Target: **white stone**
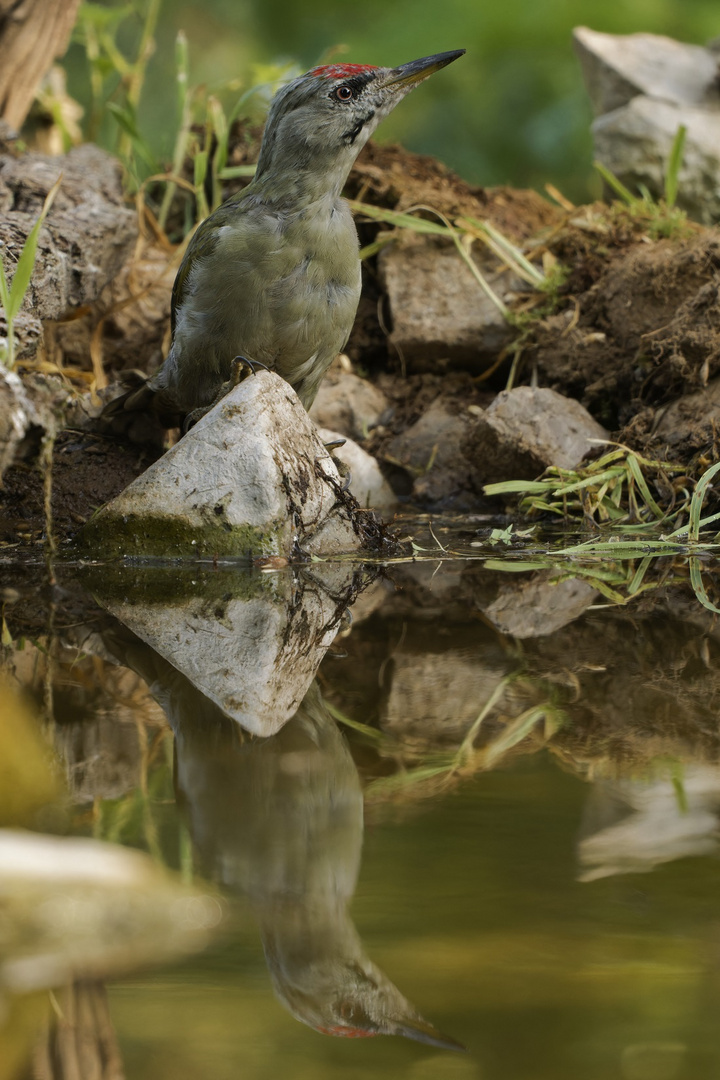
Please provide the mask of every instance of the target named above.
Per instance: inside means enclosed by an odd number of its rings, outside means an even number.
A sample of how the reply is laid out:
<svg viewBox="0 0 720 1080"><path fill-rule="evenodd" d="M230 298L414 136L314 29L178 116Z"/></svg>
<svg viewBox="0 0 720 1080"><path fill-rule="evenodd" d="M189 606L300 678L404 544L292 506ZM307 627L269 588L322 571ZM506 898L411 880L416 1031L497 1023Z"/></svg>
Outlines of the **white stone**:
<svg viewBox="0 0 720 1080"><path fill-rule="evenodd" d="M288 383L273 373L260 372L235 387L172 448L90 521L81 534L82 542L102 555L212 558L219 555L241 558L275 555L289 557L297 546L318 556L356 550L363 545L351 515L337 497L343 481L301 403Z"/></svg>
<svg viewBox="0 0 720 1080"><path fill-rule="evenodd" d="M615 35L598 32L586 27L577 27L573 32L574 44L581 63L588 92L596 115L611 111L628 103L634 96L641 94L679 104L697 104L718 97L717 87L718 61L711 51L701 46L679 42L664 36L645 33Z"/></svg>

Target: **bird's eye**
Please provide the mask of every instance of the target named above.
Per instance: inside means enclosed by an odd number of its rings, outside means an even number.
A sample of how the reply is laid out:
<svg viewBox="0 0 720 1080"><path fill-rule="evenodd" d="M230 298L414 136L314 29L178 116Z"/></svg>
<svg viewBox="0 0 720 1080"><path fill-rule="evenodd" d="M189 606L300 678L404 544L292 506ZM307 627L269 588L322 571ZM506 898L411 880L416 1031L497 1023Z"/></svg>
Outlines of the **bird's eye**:
<svg viewBox="0 0 720 1080"><path fill-rule="evenodd" d="M354 93L351 87L345 84L343 84L334 90L334 96L338 101L345 102L349 101L354 97Z"/></svg>

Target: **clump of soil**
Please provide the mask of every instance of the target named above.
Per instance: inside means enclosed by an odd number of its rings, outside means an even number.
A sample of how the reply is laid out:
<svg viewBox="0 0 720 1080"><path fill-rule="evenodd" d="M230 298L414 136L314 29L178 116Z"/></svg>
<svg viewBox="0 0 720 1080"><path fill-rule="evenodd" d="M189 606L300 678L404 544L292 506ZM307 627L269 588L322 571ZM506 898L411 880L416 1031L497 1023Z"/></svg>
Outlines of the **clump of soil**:
<svg viewBox="0 0 720 1080"><path fill-rule="evenodd" d="M52 520L54 536L61 539L72 535L103 505L116 496L154 461L160 452L149 447L126 446L117 441L68 431L61 433L55 445L52 466ZM25 545L32 545L42 541L45 530L44 495L44 475L38 463L20 462L5 472L0 503L0 548L20 542Z"/></svg>
<svg viewBox="0 0 720 1080"><path fill-rule="evenodd" d="M704 386L710 377L720 372L720 309L717 302L720 283L720 237L715 230L700 229L684 239L647 242L642 236L628 244L623 237L616 248L604 243L594 259L585 251L564 291L569 302L562 310L537 323L531 334L531 354L542 383L581 401L601 423L616 429L625 425L646 406L656 407L673 398ZM556 243L560 256L572 254L563 238Z"/></svg>

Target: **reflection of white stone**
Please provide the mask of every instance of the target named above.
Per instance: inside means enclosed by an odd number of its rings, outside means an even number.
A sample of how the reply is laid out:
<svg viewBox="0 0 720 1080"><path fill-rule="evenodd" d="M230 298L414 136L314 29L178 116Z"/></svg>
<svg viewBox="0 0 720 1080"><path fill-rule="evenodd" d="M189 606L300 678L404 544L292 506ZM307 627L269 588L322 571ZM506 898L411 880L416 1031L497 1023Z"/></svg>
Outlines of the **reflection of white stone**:
<svg viewBox="0 0 720 1080"><path fill-rule="evenodd" d="M583 826L584 838L579 842L578 855L583 869L579 876L583 882L616 874L650 871L657 865L683 857L714 854L719 850L718 821L720 814L720 769L701 765L690 765L685 767L676 785L668 774L661 779L604 781L595 785L587 804Z"/></svg>
<svg viewBox="0 0 720 1080"><path fill-rule="evenodd" d="M305 587L300 604L298 590L289 578L279 576L264 580L266 588L257 596L224 599L221 606L208 604L202 596L189 597L172 605L104 601L107 609L179 671L219 708L249 732L264 736L275 734L297 710L321 661L338 631L337 602L321 588Z"/></svg>

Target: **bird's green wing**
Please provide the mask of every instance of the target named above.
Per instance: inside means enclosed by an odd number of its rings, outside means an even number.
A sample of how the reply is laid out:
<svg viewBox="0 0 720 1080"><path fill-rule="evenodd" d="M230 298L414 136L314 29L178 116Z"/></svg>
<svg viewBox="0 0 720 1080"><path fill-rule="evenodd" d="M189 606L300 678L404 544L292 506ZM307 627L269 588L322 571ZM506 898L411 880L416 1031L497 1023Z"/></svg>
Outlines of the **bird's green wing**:
<svg viewBox="0 0 720 1080"><path fill-rule="evenodd" d="M246 192L242 191L219 207L201 223L191 239L174 282L171 303L171 332L174 337L177 311L184 301L190 272L196 260L211 255L217 243L218 230L238 213L238 204Z"/></svg>

